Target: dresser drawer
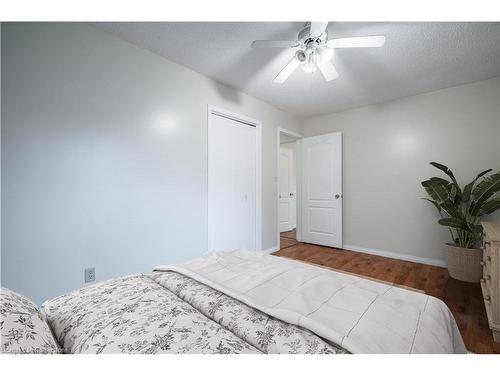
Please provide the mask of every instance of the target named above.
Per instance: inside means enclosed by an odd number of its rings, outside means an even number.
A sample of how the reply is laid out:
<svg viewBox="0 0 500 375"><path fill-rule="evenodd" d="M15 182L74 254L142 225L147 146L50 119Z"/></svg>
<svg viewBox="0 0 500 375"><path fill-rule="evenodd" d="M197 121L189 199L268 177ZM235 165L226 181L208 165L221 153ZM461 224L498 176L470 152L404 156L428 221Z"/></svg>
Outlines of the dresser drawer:
<svg viewBox="0 0 500 375"><path fill-rule="evenodd" d="M480 281L483 282L487 280L491 280L491 265L492 261L491 254L491 242L487 239L486 235L484 238L483 247L483 259L481 263L481 264L483 268L483 279Z"/></svg>
<svg viewBox="0 0 500 375"><path fill-rule="evenodd" d="M491 265L491 261L486 260L486 257L484 257L482 262L483 272L483 277L481 281L487 281L487 280L491 281L491 273L492 269Z"/></svg>
<svg viewBox="0 0 500 375"><path fill-rule="evenodd" d="M481 287L483 294L483 298L485 299L485 303L487 301L491 302L492 298L492 294L493 292L492 288L491 281L490 279L484 279L484 277L481 281Z"/></svg>
<svg viewBox="0 0 500 375"><path fill-rule="evenodd" d="M482 250L483 248L483 258L486 260L487 257L491 263L491 240L487 234L485 233L483 237Z"/></svg>
<svg viewBox="0 0 500 375"><path fill-rule="evenodd" d="M483 282L481 282L481 287L483 295L485 307L487 314L488 321L491 323L493 317L492 316L492 310L491 295L491 291L489 287Z"/></svg>

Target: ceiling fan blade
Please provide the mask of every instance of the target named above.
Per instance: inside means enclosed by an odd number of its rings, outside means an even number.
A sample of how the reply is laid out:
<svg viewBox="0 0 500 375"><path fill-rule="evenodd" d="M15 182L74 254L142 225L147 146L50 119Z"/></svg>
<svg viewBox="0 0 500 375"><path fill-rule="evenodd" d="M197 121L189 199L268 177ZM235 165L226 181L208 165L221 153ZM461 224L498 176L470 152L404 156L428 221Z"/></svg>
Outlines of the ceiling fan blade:
<svg viewBox="0 0 500 375"><path fill-rule="evenodd" d="M296 41L284 41L264 40L255 40L251 45L252 48L281 48L296 47L300 44Z"/></svg>
<svg viewBox="0 0 500 375"><path fill-rule="evenodd" d="M378 47L382 47L385 43L385 36L379 36L354 37L344 38L340 38L329 40L327 43L328 47L333 48L355 48Z"/></svg>
<svg viewBox="0 0 500 375"><path fill-rule="evenodd" d="M295 56L290 60L290 61L278 74L275 78L274 81L276 83L283 83L293 72L300 64L297 60Z"/></svg>
<svg viewBox="0 0 500 375"><path fill-rule="evenodd" d="M326 81L330 81L336 79L339 75L333 64L329 61L324 61L317 60L317 65L319 69L324 77Z"/></svg>
<svg viewBox="0 0 500 375"><path fill-rule="evenodd" d="M310 29L310 36L315 37L317 37L324 33L327 27L328 23L329 22L311 22Z"/></svg>

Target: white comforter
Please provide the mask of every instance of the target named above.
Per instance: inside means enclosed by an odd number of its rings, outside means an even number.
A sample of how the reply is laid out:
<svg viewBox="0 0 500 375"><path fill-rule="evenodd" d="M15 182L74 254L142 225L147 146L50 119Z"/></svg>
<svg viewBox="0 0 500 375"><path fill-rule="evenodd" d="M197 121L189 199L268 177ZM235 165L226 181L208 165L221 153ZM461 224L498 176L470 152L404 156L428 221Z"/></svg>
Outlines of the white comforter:
<svg viewBox="0 0 500 375"><path fill-rule="evenodd" d="M353 353L463 353L467 352L453 316L447 306L439 299L416 292L322 268L257 252L235 251L214 253L205 258L195 259L182 264L156 267L155 271L176 271L209 286L267 314L289 323L303 327Z"/></svg>

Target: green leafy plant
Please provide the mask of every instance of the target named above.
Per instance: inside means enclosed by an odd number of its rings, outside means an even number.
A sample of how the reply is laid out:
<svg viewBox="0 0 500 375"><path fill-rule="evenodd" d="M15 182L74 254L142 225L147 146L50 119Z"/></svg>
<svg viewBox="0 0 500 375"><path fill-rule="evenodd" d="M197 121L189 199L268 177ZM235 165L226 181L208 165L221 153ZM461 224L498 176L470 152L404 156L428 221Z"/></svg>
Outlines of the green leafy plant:
<svg viewBox="0 0 500 375"><path fill-rule="evenodd" d="M500 172L484 177L493 169L489 169L482 172L471 182L461 189L455 177L449 168L441 164L432 161L430 164L443 172L448 176L450 180L438 177L433 177L420 183L422 184L431 199L423 198L433 204L437 209L441 217L438 223L449 228L454 244L460 247L468 248L472 248L482 235L482 227L480 223L481 218L492 213L500 208L500 199L496 198L496 194L500 189Z"/></svg>

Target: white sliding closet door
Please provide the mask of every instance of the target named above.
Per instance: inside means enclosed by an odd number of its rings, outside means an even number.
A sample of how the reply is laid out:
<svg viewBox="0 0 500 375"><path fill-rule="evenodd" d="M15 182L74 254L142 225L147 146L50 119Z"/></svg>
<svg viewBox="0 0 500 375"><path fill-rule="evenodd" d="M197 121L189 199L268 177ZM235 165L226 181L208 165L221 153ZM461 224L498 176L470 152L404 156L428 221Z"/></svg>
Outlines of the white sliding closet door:
<svg viewBox="0 0 500 375"><path fill-rule="evenodd" d="M257 131L256 126L229 118L209 111L208 132L208 251L234 250L238 249L251 250L257 250Z"/></svg>

